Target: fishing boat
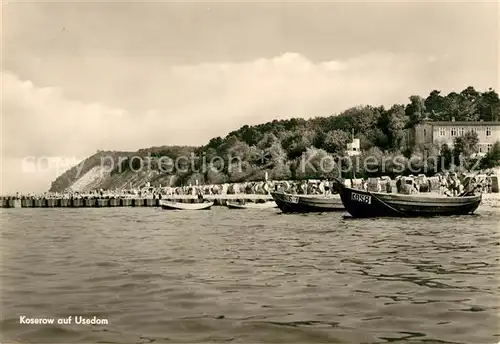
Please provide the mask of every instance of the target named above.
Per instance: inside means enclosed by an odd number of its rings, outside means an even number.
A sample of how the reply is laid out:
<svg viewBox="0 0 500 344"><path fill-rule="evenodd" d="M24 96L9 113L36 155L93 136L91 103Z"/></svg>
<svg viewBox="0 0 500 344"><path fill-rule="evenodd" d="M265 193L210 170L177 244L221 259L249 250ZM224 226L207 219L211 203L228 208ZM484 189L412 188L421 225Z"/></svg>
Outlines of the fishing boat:
<svg viewBox="0 0 500 344"><path fill-rule="evenodd" d="M337 194L327 196L321 195L294 195L281 192L272 192L271 194L274 200L283 213L295 213L318 212L323 212L340 211L345 210L339 195Z"/></svg>
<svg viewBox="0 0 500 344"><path fill-rule="evenodd" d="M210 209L214 202L208 202L188 203L178 202L166 201L162 200L164 201L160 201L160 204L163 209L170 210L206 210Z"/></svg>
<svg viewBox="0 0 500 344"><path fill-rule="evenodd" d="M337 181L340 188L340 197L345 208L352 217L359 218L388 217L420 217L443 216L471 214L478 208L482 199L482 194L475 194L463 196L451 197L444 195L424 193L410 195L373 192L355 189L345 186L342 182Z"/></svg>
<svg viewBox="0 0 500 344"><path fill-rule="evenodd" d="M227 201L226 206L230 209L264 209L275 208L279 206L273 201L263 202L265 203L247 202L243 203L239 202Z"/></svg>

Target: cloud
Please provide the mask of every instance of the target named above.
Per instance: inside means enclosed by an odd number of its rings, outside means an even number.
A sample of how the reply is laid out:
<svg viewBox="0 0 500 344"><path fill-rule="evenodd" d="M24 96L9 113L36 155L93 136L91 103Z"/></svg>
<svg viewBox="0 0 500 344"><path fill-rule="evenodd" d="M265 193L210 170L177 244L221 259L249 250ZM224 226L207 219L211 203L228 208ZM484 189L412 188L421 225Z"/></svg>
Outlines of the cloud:
<svg viewBox="0 0 500 344"><path fill-rule="evenodd" d="M155 145L172 144L202 144L215 136L222 136L245 124L256 124L276 119L329 115L359 104L389 104L406 101L410 94L427 94L432 88L446 87L457 81L455 74L452 79L443 76L441 84L429 81L428 75L448 64L436 57L383 53L374 53L342 61L313 62L297 53L286 53L279 56L238 63L209 63L194 65L180 65L168 68L146 65L140 60L131 65L119 67L105 75L96 75L92 81L97 88L105 86L114 92L108 101L88 102L71 99L58 87L40 87L28 80L23 80L12 72L4 71L2 79L2 121L3 191L29 191L26 186L33 189L33 184L25 181L35 179L32 174L22 172L20 163L24 157L63 157L69 159L82 159L99 149L134 150ZM47 189L55 175L48 172L37 183L36 191ZM79 71L75 70L73 77L78 83ZM93 84L87 80L83 87L92 88ZM117 106L119 98L123 102Z"/></svg>

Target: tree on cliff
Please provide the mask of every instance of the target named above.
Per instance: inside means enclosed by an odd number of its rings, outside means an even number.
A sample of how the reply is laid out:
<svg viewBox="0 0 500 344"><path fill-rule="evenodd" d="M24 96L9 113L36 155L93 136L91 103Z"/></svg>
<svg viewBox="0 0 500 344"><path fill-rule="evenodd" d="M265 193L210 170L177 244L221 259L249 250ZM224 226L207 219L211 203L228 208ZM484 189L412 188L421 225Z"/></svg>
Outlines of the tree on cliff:
<svg viewBox="0 0 500 344"><path fill-rule="evenodd" d="M295 159L303 154L308 148L312 146L314 139L314 133L305 129L297 130L292 132L283 139L281 143L283 148L286 152L289 159L291 160Z"/></svg>
<svg viewBox="0 0 500 344"><path fill-rule="evenodd" d="M387 139L385 147L379 145L379 147L391 150L400 150L404 136L404 129L406 125L409 121L409 117L406 115L404 106L400 105L393 105L388 111L384 111L380 117L378 124L379 128L381 128L383 134L385 134Z"/></svg>
<svg viewBox="0 0 500 344"><path fill-rule="evenodd" d="M425 99L417 95L413 95L409 97L411 103L407 105L405 111L409 119L408 125L413 126L421 122L425 118L427 117L426 107L425 103Z"/></svg>
<svg viewBox="0 0 500 344"><path fill-rule="evenodd" d="M342 130L333 130L328 132L325 136L324 141L321 148L322 148L327 152L336 155L343 155L346 150L347 144L352 140L349 134Z"/></svg>
<svg viewBox="0 0 500 344"><path fill-rule="evenodd" d="M425 100L424 103L425 107L428 112L430 117L434 120L442 121L443 120L447 120L448 112L447 99L441 95L441 91L433 90Z"/></svg>
<svg viewBox="0 0 500 344"><path fill-rule="evenodd" d="M498 94L494 90L490 88L488 91L481 94L478 104L478 108L480 115L480 119L486 121L496 121L500 120L500 99Z"/></svg>
<svg viewBox="0 0 500 344"><path fill-rule="evenodd" d="M481 161L481 164L482 168L492 168L500 165L500 141L496 141L493 145L489 152L485 155Z"/></svg>
<svg viewBox="0 0 500 344"><path fill-rule="evenodd" d="M469 158L472 154L477 153L479 140L477 133L469 131L464 134L464 135L456 137L454 140L453 150L456 158L460 155L462 155Z"/></svg>

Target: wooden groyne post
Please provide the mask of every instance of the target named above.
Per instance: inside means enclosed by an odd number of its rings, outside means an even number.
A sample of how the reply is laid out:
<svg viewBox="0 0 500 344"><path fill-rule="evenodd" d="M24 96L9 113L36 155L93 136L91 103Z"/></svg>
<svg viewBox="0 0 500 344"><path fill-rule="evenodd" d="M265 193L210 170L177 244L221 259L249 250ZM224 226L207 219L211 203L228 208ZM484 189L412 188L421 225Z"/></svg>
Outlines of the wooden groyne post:
<svg viewBox="0 0 500 344"><path fill-rule="evenodd" d="M110 197L98 197L76 198L71 199L67 198L48 198L26 197L19 198L11 197L2 197L0 200L0 208L97 208L120 207L159 207L161 199L155 198L132 198ZM224 194L222 195L204 195L205 200L214 201L214 205L226 205L227 201L263 202L272 200L271 195L243 194ZM197 197L190 195L163 195L162 200L186 203L193 203L197 201Z"/></svg>

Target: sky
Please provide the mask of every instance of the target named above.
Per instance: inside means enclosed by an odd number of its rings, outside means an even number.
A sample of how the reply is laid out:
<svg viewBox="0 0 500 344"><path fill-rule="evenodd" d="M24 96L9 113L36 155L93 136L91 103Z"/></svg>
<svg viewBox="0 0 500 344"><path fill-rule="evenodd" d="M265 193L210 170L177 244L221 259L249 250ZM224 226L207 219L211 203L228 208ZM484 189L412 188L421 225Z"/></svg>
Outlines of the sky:
<svg viewBox="0 0 500 344"><path fill-rule="evenodd" d="M225 135L241 126L294 117L328 116L357 105L387 105L407 102L412 93L426 97L434 88L444 92L459 91L470 85L481 91L491 87L498 91L499 23L499 6L497 2L369 2L151 2L112 1L100 2L27 2L12 0L2 2L2 101L1 194L16 192L44 192L64 169L101 149L106 150L131 150L160 145L202 145L213 137Z"/></svg>

